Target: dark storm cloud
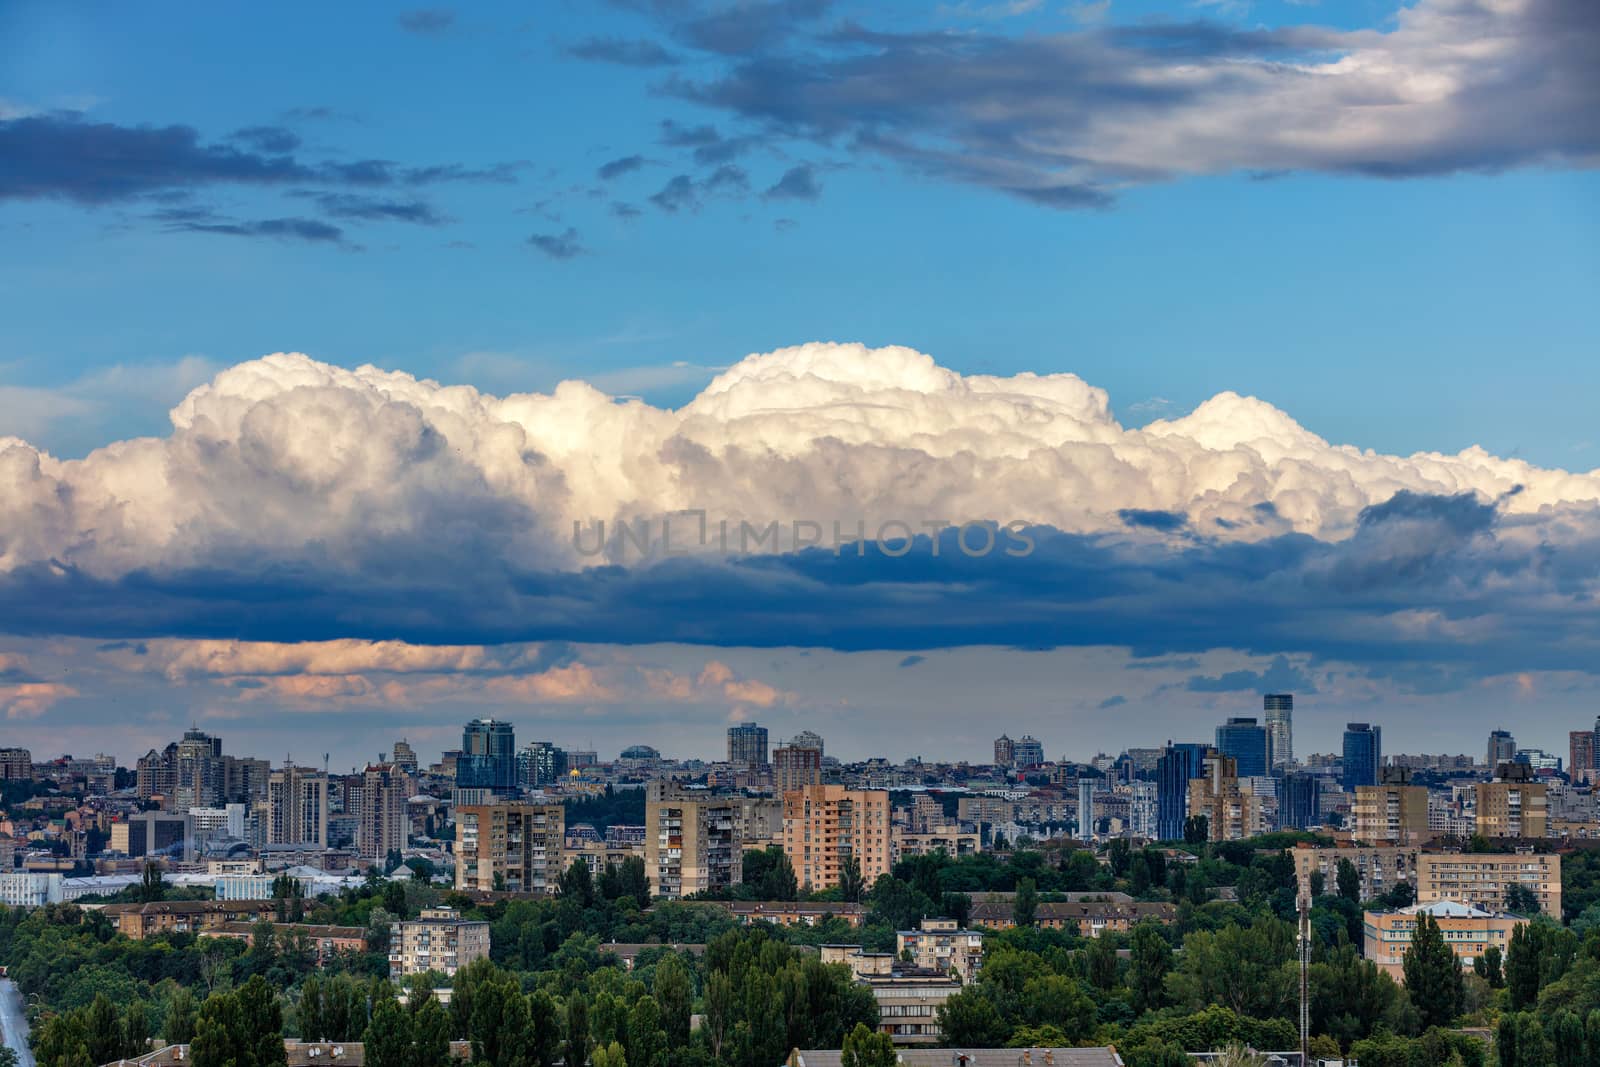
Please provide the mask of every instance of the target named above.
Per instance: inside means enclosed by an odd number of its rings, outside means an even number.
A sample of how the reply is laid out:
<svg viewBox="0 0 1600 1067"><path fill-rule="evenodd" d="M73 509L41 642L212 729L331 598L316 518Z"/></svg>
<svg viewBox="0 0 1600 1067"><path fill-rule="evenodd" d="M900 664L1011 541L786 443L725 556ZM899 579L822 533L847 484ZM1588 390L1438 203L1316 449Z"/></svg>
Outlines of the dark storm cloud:
<svg viewBox="0 0 1600 1067"><path fill-rule="evenodd" d="M913 667L926 661L923 655L909 655L899 661L898 666L903 669Z"/></svg>
<svg viewBox="0 0 1600 1067"><path fill-rule="evenodd" d="M731 56L744 56L776 47L786 43L792 33L824 15L831 5L831 0L746 0L746 2L729 3L702 11L678 22L674 28L674 36L688 46L701 50Z"/></svg>
<svg viewBox="0 0 1600 1067"><path fill-rule="evenodd" d="M1188 691L1210 693L1243 692L1292 692L1304 694L1316 693L1317 688L1312 676L1294 665L1285 657L1277 656L1265 671L1235 670L1216 677L1196 675L1189 678L1185 686Z"/></svg>
<svg viewBox="0 0 1600 1067"><path fill-rule="evenodd" d="M1117 515L1129 527L1155 530L1165 532L1177 531L1187 525L1187 517L1180 513L1157 510L1128 508L1120 510Z"/></svg>
<svg viewBox="0 0 1600 1067"><path fill-rule="evenodd" d="M937 558L926 536L903 558L868 545L862 557L829 549L727 560L671 558L647 565L553 572L522 565L503 550L518 522L515 509L482 516L470 530L450 520L472 543L438 541L432 521L362 546L356 566L337 564L347 550L334 545L311 546L274 559L222 553L195 569L138 572L113 582L59 564L25 567L0 580L0 619L8 632L130 639L159 636L300 640L359 637L456 644L538 641L821 647L843 650L920 650L978 644L1035 648L1092 645L1127 646L1143 657L1182 657L1217 647L1355 663L1425 685L1418 666L1455 679L1540 669L1594 672L1600 660L1600 613L1592 610L1600 568L1600 537L1575 537L1560 545L1472 530L1458 498L1416 497L1390 507L1380 504L1346 541L1330 543L1295 533L1250 543L1184 542L1179 546L1034 529L1035 551L1026 557L964 557L952 531L940 539ZM1285 659L1263 671L1191 678L1193 690L1310 689L1312 679ZM1378 577L1402 527L1432 561L1399 586ZM1422 512L1456 516L1440 525L1408 526ZM1561 572L1588 574L1580 584L1563 593ZM1373 575L1371 582L1348 583L1348 572Z"/></svg>
<svg viewBox="0 0 1600 1067"><path fill-rule="evenodd" d="M666 91L741 119L769 136L805 140L885 156L933 177L988 187L1046 207L1068 209L1105 207L1118 187L1194 174L1326 172L1393 178L1552 164L1588 168L1600 158L1600 87L1592 59L1600 50L1600 5L1551 0L1489 6L1464 0L1423 0L1403 8L1390 28L1349 32L1306 27L1246 31L1212 21L1150 22L1046 35L882 29L848 22L813 36L805 18L780 16L781 5L741 5L719 13L744 29L743 35L707 34L699 7L680 11L673 33L681 42L730 61L698 79L669 78ZM1420 82L1442 87L1437 92L1417 93Z"/></svg>
<svg viewBox="0 0 1600 1067"><path fill-rule="evenodd" d="M582 60L642 68L669 66L678 62L678 58L657 42L645 39L608 38L591 38L568 46L566 50L569 55Z"/></svg>
<svg viewBox="0 0 1600 1067"><path fill-rule="evenodd" d="M387 160L312 162L284 152L255 150L231 144L204 144L196 130L187 126L125 126L87 121L70 113L0 120L0 199L62 199L88 205L101 205L224 185L284 186L292 183L379 187L394 184L426 184L460 181L514 182L518 163L503 163L481 168L457 164L406 166ZM239 139L254 146L277 135L260 132Z"/></svg>

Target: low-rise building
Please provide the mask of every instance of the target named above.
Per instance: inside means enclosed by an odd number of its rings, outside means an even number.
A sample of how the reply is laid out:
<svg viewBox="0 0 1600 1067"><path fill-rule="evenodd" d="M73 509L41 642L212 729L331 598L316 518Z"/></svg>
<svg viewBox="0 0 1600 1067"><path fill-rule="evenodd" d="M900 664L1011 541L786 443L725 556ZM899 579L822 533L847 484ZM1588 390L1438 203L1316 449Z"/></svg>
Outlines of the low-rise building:
<svg viewBox="0 0 1600 1067"><path fill-rule="evenodd" d="M763 922L784 926L814 926L829 918L837 918L853 926L860 926L866 909L858 903L838 902L738 901L726 904L735 919L746 925Z"/></svg>
<svg viewBox="0 0 1600 1067"><path fill-rule="evenodd" d="M166 901L145 903L107 904L102 910L115 924L119 933L136 940L168 933L200 932L233 923L249 924L262 919L271 919L276 911L276 902L271 900L212 901Z"/></svg>
<svg viewBox="0 0 1600 1067"><path fill-rule="evenodd" d="M1124 1060L1113 1046L1088 1047L979 1048L941 1049L906 1048L898 1051L896 1056L898 1067L1123 1067ZM843 1050L806 1050L794 1049L788 1056L784 1067L843 1067Z"/></svg>
<svg viewBox="0 0 1600 1067"><path fill-rule="evenodd" d="M395 978L432 971L452 976L460 969L479 959L488 958L490 950L490 929L488 921L463 920L456 910L448 908L424 908L418 920L397 922L391 925L390 957L390 977Z"/></svg>
<svg viewBox="0 0 1600 1067"><path fill-rule="evenodd" d="M366 949L366 929L361 927L287 923L275 923L270 924L278 943L303 937L314 952L319 966L341 952L360 952ZM253 944L257 927L256 923L225 923L220 926L201 931L198 936L240 939Z"/></svg>
<svg viewBox="0 0 1600 1067"><path fill-rule="evenodd" d="M947 999L962 989L962 983L945 973L909 968L898 968L886 975L872 975L859 979L871 991L879 1007L879 1032L888 1035L896 1045L937 1045L943 1040L943 1034L937 1018L939 1009Z"/></svg>
<svg viewBox="0 0 1600 1067"><path fill-rule="evenodd" d="M1034 925L1049 929L1075 929L1083 937L1096 937L1103 932L1128 932L1136 923L1147 920L1170 924L1176 917L1176 907L1169 903L1084 900L1067 902L1043 902L1036 905ZM993 929L1006 929L1015 927L1014 900L976 902L972 905L969 921L972 926Z"/></svg>
<svg viewBox="0 0 1600 1067"><path fill-rule="evenodd" d="M1470 967L1489 947L1497 947L1503 955L1509 947L1512 931L1528 920L1506 913L1489 911L1452 901L1436 901L1400 909L1364 913L1364 957L1402 983L1404 957L1424 913L1431 915L1440 927L1444 938L1464 967Z"/></svg>
<svg viewBox="0 0 1600 1067"><path fill-rule="evenodd" d="M39 873L25 872L7 872L0 875L0 903L13 907L35 907L63 901L63 874L52 872Z"/></svg>

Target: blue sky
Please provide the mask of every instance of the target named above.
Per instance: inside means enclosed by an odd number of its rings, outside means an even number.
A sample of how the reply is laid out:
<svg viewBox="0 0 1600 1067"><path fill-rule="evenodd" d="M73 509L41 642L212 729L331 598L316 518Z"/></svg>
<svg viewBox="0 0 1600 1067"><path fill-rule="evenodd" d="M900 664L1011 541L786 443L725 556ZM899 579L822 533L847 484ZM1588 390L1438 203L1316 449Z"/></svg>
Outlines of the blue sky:
<svg viewBox="0 0 1600 1067"><path fill-rule="evenodd" d="M1547 166L1384 179L1319 174L1181 176L1124 189L1108 210L1055 211L837 145L781 137L740 157L752 191L668 214L649 201L675 174L705 174L661 142L663 120L746 135L755 125L663 92L667 78L710 77L727 62L677 47L661 22L608 4L486 5L439 14L433 32L406 31L388 5L195 10L169 20L115 6L13 3L0 16L0 97L14 109L78 108L93 122L192 126L208 144L248 127L283 127L316 159L391 159L408 166L518 164L507 182L455 182L401 191L454 222L339 224L359 250L278 238L164 232L145 204L14 200L0 205L8 253L0 267L0 365L12 385L59 389L109 366L163 364L198 355L219 366L285 348L348 366L367 361L496 390L546 388L566 376L596 376L665 404L685 402L718 365L805 339L910 344L965 372L1072 371L1105 388L1127 422L1183 411L1223 388L1262 396L1332 440L1397 452L1471 445L1578 470L1600 465L1587 417L1600 376L1600 321L1585 307L1600 284L1600 189L1592 172ZM1391 5L1358 3L1109 6L1108 19L1133 25L1203 19L1226 26L1390 27ZM825 20L1016 35L1072 32L1081 26L1052 5L1009 19L928 5L840 5ZM33 435L69 454L133 433L159 432L185 381L157 397ZM218 184L195 195L225 215L316 217L288 188ZM594 39L664 42L687 59L683 66L640 68L575 59L568 49ZM759 194L800 163L817 166L818 199L771 201ZM557 261L526 242L572 229L584 254ZM639 154L648 162L608 183L595 177L602 164ZM615 201L642 211L629 222L610 214Z"/></svg>
<svg viewBox="0 0 1600 1067"><path fill-rule="evenodd" d="M582 653L405 689L417 726L489 705L524 673L554 732L634 731L646 706L713 736L731 715L811 716L871 704L891 723L918 712L872 674L923 648L918 670L952 685L984 644L1030 647L1084 685L1065 708L1030 688L1013 734L1067 722L1084 744L1140 743L1106 727L1102 701L1147 702L1152 727L1182 733L1189 711L1240 713L1254 696L1193 680L1289 673L1337 715L1405 705L1419 722L1454 707L1479 731L1515 699L1543 703L1552 719L1593 701L1589 627L1593 547L1591 482L1550 472L1600 469L1593 413L1600 386L1600 85L1591 63L1600 17L1557 0L1098 3L854 3L844 0L578 0L409 9L375 4L205 7L159 16L122 5L11 3L0 9L0 432L29 442L1 467L0 592L12 620L0 649L0 709L40 738L69 720L94 738L108 692L143 693L129 749L157 739L174 708L270 735L262 707L347 711L341 745L408 676L385 652L329 653L342 664L190 670L182 642L405 641L489 648L505 642L572 642ZM594 437L597 453L692 439L720 464L717 482L680 454L666 474L740 516L757 500L842 514L827 485L918 512L969 495L941 445L921 476L886 486L871 454L801 455L756 470L752 452L823 437L833 424L788 429L783 404L885 405L883 437L849 446L924 447L891 398L823 349L762 362L729 392L773 415L755 432L712 404L676 438L658 427L746 354L825 341L914 348L960 376L1075 375L1103 391L1123 428L1180 418L1224 390L1260 398L1327 442L1393 455L1485 449L1457 465L1352 459L1231 400L1175 435L1220 458L1176 489L1160 473L1193 451L1155 449L1138 485L1075 455L1054 472L996 444L986 505L1063 532L1057 571L949 586L950 575L894 571L883 586L794 557L768 567L557 580L540 571L549 543L521 539L523 518L548 534L550 483L507 489L488 433L462 445L456 398L400 389L466 463L435 456L374 406L390 386L332 372L367 364L505 396L581 379L652 406ZM927 384L929 434L995 417L950 397L920 362L871 356ZM624 492L565 456L560 491L649 515L648 478ZM374 435L363 478L317 468L314 452L344 424ZM1085 440L1117 441L1114 429L1026 380L1013 388ZM873 626L821 634L817 616L771 619L774 588ZM1017 510L1052 487L1108 495L1100 509ZM167 443L57 470L31 447L70 459L142 435ZM241 364L235 375L174 432L168 413L190 390ZM1036 587L1041 633L988 613ZM1079 553L1118 577L1112 601L1077 587ZM606 417L568 397L544 415L557 427ZM437 570L438 585L394 583L395 559ZM546 458L577 434L525 427ZM619 619L618 589L663 613ZM271 352L305 352L317 366L248 363ZM551 623L549 582L580 605ZM180 643L130 660L117 640ZM238 450L236 467L205 466L216 440ZM1402 488L1422 501L1396 519L1383 501ZM1474 66L1461 43L1493 38L1497 51ZM466 551L486 565L459 579L448 560ZM344 598L344 614L305 591L318 584ZM288 394L310 380L329 392L314 403ZM1241 432L1258 420L1282 457Z"/></svg>

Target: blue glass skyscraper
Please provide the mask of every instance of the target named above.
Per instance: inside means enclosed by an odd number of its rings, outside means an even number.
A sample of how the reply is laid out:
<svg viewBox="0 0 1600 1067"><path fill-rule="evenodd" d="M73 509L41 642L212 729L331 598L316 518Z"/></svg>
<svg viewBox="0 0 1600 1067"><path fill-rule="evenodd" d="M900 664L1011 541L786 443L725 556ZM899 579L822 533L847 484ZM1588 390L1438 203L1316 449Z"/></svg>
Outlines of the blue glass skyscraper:
<svg viewBox="0 0 1600 1067"><path fill-rule="evenodd" d="M1191 779L1203 776L1204 756L1210 747L1203 744L1182 743L1174 745L1169 744L1157 762L1157 836L1163 840L1181 840L1188 811L1188 784Z"/></svg>
<svg viewBox="0 0 1600 1067"><path fill-rule="evenodd" d="M1268 731L1253 717L1234 717L1215 729L1215 747L1222 754L1235 760L1237 776L1241 778L1264 776L1269 773L1269 756Z"/></svg>
<svg viewBox="0 0 1600 1067"><path fill-rule="evenodd" d="M1381 764L1381 727L1363 723L1348 723L1343 736L1343 772L1342 783L1345 790L1350 791L1361 785L1376 785Z"/></svg>
<svg viewBox="0 0 1600 1067"><path fill-rule="evenodd" d="M512 723L491 719L479 719L467 722L463 732L463 751L457 762L456 783L459 788L476 788L491 789L495 794L513 795L517 793L517 764Z"/></svg>

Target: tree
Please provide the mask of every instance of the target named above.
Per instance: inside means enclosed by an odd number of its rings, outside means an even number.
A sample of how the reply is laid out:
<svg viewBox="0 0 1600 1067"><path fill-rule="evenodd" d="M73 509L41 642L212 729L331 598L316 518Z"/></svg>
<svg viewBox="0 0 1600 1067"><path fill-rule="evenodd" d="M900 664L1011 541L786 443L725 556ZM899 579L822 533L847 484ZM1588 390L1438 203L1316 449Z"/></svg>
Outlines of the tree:
<svg viewBox="0 0 1600 1067"><path fill-rule="evenodd" d="M1336 876L1337 891L1339 896L1356 903L1360 903L1360 880L1359 875L1353 863L1348 858L1341 858L1338 862Z"/></svg>
<svg viewBox="0 0 1600 1067"><path fill-rule="evenodd" d="M1316 870L1311 872L1309 879L1309 887L1310 893L1313 899L1322 896L1325 890L1326 882L1326 875L1320 870Z"/></svg>
<svg viewBox="0 0 1600 1067"><path fill-rule="evenodd" d="M899 1060L891 1038L887 1035L873 1031L863 1024L857 1023L853 1030L844 1038L840 1067L894 1067Z"/></svg>
<svg viewBox="0 0 1600 1067"><path fill-rule="evenodd" d="M1500 989L1504 983L1502 968L1503 953L1498 946L1489 946L1485 951L1474 959L1474 970L1477 975L1485 980L1491 988Z"/></svg>
<svg viewBox="0 0 1600 1067"><path fill-rule="evenodd" d="M168 1008L161 1029L161 1036L167 1044L189 1044L194 1036L196 1021L196 1006L192 995L186 987L179 986L168 1003Z"/></svg>
<svg viewBox="0 0 1600 1067"><path fill-rule="evenodd" d="M670 1048L680 1048L688 1044L693 1003L693 983L689 973L677 958L669 956L657 964L652 993L660 1009L661 1025Z"/></svg>
<svg viewBox="0 0 1600 1067"><path fill-rule="evenodd" d="M412 1050L415 1036L412 1015L391 998L383 998L374 1005L370 1022L362 1038L365 1050L365 1061L368 1067L411 1067Z"/></svg>
<svg viewBox="0 0 1600 1067"><path fill-rule="evenodd" d="M1117 963L1116 950L1109 937L1102 936L1092 939L1088 948L1083 954L1085 965L1085 976L1091 985L1104 992L1109 992L1116 986L1117 972Z"/></svg>
<svg viewBox="0 0 1600 1067"><path fill-rule="evenodd" d="M566 1007L566 1026L563 1058L568 1067L582 1067L589 1060L590 1040L588 1002L581 992L575 992L568 999Z"/></svg>
<svg viewBox="0 0 1600 1067"><path fill-rule="evenodd" d="M1036 883L1033 878L1025 878L1018 882L1015 894L1013 910L1014 922L1017 928L1032 927L1035 921L1038 902Z"/></svg>
<svg viewBox="0 0 1600 1067"><path fill-rule="evenodd" d="M1461 1012L1465 990L1458 958L1445 940L1441 929L1429 912L1419 912L1419 920L1402 963L1406 988L1422 1019L1424 1026L1448 1027Z"/></svg>
<svg viewBox="0 0 1600 1067"><path fill-rule="evenodd" d="M584 859L576 859L560 877L560 895L565 899L576 901L580 907L587 908L594 903L594 888L591 869Z"/></svg>
<svg viewBox="0 0 1600 1067"><path fill-rule="evenodd" d="M139 902L146 903L162 901L165 897L166 887L161 870L154 861L148 859L144 865L141 881L137 893Z"/></svg>
<svg viewBox="0 0 1600 1067"><path fill-rule="evenodd" d="M1512 883L1507 886L1505 894L1505 910L1513 914L1530 918L1540 913L1541 907L1537 896L1528 886L1518 883Z"/></svg>
<svg viewBox="0 0 1600 1067"><path fill-rule="evenodd" d="M953 1047L995 1048L1003 1046L1009 1035L1009 1029L997 1008L986 992L976 987L970 987L948 997L937 1010L938 1022L947 1044Z"/></svg>
<svg viewBox="0 0 1600 1067"><path fill-rule="evenodd" d="M845 902L856 903L860 901L864 888L864 879L857 859L853 853L845 857L841 865L840 878L841 897Z"/></svg>
<svg viewBox="0 0 1600 1067"><path fill-rule="evenodd" d="M1531 1007L1537 998L1541 983L1542 963L1542 940L1537 926L1530 923L1517 925L1513 930L1508 953L1504 963L1504 982L1508 992L1510 1008L1515 1012Z"/></svg>
<svg viewBox="0 0 1600 1067"><path fill-rule="evenodd" d="M611 1042L608 1046L595 1048L592 1057L592 1067L627 1067L627 1061L624 1049L618 1042Z"/></svg>
<svg viewBox="0 0 1600 1067"><path fill-rule="evenodd" d="M1210 839L1208 818L1202 814L1186 817L1183 828L1183 839L1186 844L1204 844Z"/></svg>
<svg viewBox="0 0 1600 1067"><path fill-rule="evenodd" d="M628 1062L636 1067L664 1067L667 1049L667 1037L661 1026L661 1014L659 1006L653 996L646 995L637 999L628 1015L626 1051Z"/></svg>
<svg viewBox="0 0 1600 1067"><path fill-rule="evenodd" d="M1129 986L1133 995L1133 1008L1140 1013L1158 1008L1165 1002L1165 977L1171 969L1173 956L1171 947L1155 922L1145 921L1137 924L1132 931L1131 958L1128 976Z"/></svg>
<svg viewBox="0 0 1600 1067"><path fill-rule="evenodd" d="M965 928L971 917L972 898L967 893L953 892L947 892L942 895L941 906L941 911L944 916L955 921L960 927Z"/></svg>

